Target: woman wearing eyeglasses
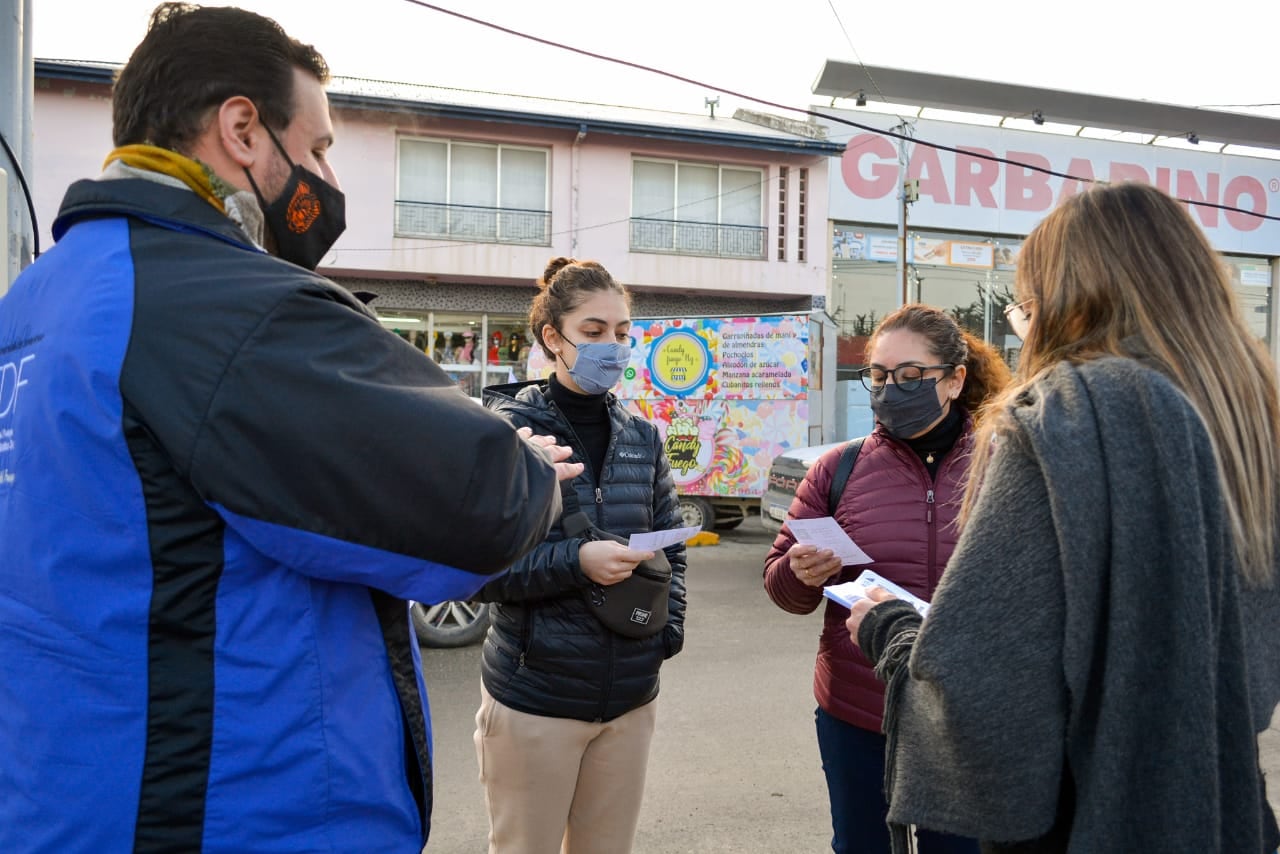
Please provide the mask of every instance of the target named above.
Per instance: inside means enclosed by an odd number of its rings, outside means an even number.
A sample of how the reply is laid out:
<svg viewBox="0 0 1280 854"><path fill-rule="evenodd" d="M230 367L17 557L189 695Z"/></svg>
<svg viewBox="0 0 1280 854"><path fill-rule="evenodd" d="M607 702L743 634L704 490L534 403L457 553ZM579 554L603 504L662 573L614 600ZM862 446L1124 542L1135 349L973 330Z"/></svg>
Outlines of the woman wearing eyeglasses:
<svg viewBox="0 0 1280 854"><path fill-rule="evenodd" d="M923 305L907 305L882 320L869 341L869 366L861 372L878 425L863 442L856 464L833 513L827 502L841 448L826 453L810 468L789 511L790 518L833 517L872 559L876 573L929 600L958 537L954 523L968 466L976 412L1009 381L1009 370L994 349L967 333L945 312ZM817 738L830 798L834 852L888 853L887 805L883 789L885 742L881 729L884 692L870 662L855 648L844 625L850 611L828 600L819 645L815 675ZM765 561L764 584L770 598L786 612L811 614L823 601L822 586L856 578L864 566L842 567L831 551L797 543L785 524ZM974 840L922 832L919 841L920 854L955 854L978 851Z"/></svg>
<svg viewBox="0 0 1280 854"><path fill-rule="evenodd" d="M1280 700L1280 593L1276 507L1280 497L1280 404L1273 361L1244 320L1222 262L1184 206L1152 186L1127 182L1077 194L1048 215L1023 244L1014 285L1020 304L1009 316L1026 323L1018 375L978 432L964 530L926 620L880 592L853 607L847 628L888 680L889 790L894 830L910 823L980 838L985 850L1028 852L1270 854L1280 841L1259 768L1257 740Z"/></svg>

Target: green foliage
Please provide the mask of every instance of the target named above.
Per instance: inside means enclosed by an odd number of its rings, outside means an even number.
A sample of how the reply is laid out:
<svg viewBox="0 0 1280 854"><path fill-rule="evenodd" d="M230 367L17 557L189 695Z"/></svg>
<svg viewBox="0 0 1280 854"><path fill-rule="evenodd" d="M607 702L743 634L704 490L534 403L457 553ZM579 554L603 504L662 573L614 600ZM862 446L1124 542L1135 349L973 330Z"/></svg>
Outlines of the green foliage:
<svg viewBox="0 0 1280 854"><path fill-rule="evenodd" d="M845 333L854 336L870 335L873 331L878 321L875 311L873 310L866 314L856 314L851 321L845 323Z"/></svg>
<svg viewBox="0 0 1280 854"><path fill-rule="evenodd" d="M976 298L969 304L955 306L948 311L960 325L979 337L983 336L985 325L985 285L981 282L975 283ZM992 336L995 341L1003 341L1004 335L1012 333L1003 312L1004 307L1013 301L1012 290L1010 284L996 283L992 290L991 300L992 322Z"/></svg>

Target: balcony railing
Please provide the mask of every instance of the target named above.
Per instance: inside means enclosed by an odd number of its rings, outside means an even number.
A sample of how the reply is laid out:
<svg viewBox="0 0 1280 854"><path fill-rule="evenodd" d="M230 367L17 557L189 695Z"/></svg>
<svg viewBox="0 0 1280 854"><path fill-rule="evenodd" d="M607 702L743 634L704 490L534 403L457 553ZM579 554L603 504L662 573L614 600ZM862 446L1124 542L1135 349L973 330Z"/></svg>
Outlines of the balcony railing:
<svg viewBox="0 0 1280 854"><path fill-rule="evenodd" d="M551 245L551 216L550 211L405 201L397 200L395 230L397 236L536 245Z"/></svg>
<svg viewBox="0 0 1280 854"><path fill-rule="evenodd" d="M761 260L766 258L766 245L767 229L762 226L729 225L710 223L664 220L645 218L630 218L630 248L634 251Z"/></svg>

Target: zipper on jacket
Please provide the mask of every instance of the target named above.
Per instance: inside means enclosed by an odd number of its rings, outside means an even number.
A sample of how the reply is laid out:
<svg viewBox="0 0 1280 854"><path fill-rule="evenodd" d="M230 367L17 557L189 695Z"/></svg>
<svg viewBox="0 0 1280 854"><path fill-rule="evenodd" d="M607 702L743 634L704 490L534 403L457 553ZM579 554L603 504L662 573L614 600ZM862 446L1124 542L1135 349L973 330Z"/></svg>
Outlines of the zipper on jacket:
<svg viewBox="0 0 1280 854"><path fill-rule="evenodd" d="M523 642L518 661L518 667L523 669L526 665L526 657L532 646L533 640L533 617L532 610L527 607L524 610L524 633Z"/></svg>
<svg viewBox="0 0 1280 854"><path fill-rule="evenodd" d="M928 564L927 571L929 590L933 590L937 583L936 572L936 561L937 541L936 528L934 522L935 489L928 488L926 495L926 521L928 529L929 542L928 547Z"/></svg>
<svg viewBox="0 0 1280 854"><path fill-rule="evenodd" d="M603 517L602 513L604 505L602 490L602 484L605 478L605 472L609 470L614 458L617 438L620 431L615 419L613 410L610 406L607 410L609 418L610 433L605 456L599 478L596 482L595 493L595 513L597 526L604 528Z"/></svg>
<svg viewBox="0 0 1280 854"><path fill-rule="evenodd" d="M584 467L584 474L588 475L589 482L594 485L595 523L600 528L604 528L602 516L603 500L602 490L600 484L603 480L604 472L609 466L612 460L617 436L617 430L611 404L607 404L607 412L609 416L610 434L604 461L598 478L585 451L585 446L571 423L550 398L546 396L545 401L547 406L567 429L574 444L574 449L582 460Z"/></svg>

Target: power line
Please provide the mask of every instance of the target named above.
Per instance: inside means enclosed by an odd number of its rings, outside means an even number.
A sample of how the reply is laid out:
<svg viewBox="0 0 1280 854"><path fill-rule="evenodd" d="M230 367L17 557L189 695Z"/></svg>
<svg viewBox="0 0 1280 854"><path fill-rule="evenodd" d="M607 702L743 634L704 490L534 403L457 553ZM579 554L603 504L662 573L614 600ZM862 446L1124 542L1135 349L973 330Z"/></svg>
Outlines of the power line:
<svg viewBox="0 0 1280 854"><path fill-rule="evenodd" d="M1280 103L1255 103L1253 104L1212 104L1200 105L1196 108L1255 108L1280 107Z"/></svg>
<svg viewBox="0 0 1280 854"><path fill-rule="evenodd" d="M446 238L432 237L433 245L397 248L375 247L343 247L333 251L337 253L344 252L424 252L474 246L474 241L452 240ZM621 219L550 232L547 237L552 238L620 225L628 224L633 217L629 216ZM680 204L668 210L673 212L749 189L744 187ZM762 194L765 189L779 180L779 176L766 175L760 183ZM857 144L854 149L869 144L872 140L867 138Z"/></svg>
<svg viewBox="0 0 1280 854"><path fill-rule="evenodd" d="M1093 177L1083 177L983 152L963 151L959 148L912 137L889 130L880 129L839 117L812 110L781 104L717 85L708 83L644 64L588 50L514 29L421 0L404 0L409 3L542 45L656 75L777 109L799 113L889 137L914 143L938 150L1017 167L1058 178L1090 184L1105 182ZM1205 201L1177 198L1182 203L1248 215L1256 218L1280 222L1280 216L1266 214L1238 207Z"/></svg>
<svg viewBox="0 0 1280 854"><path fill-rule="evenodd" d="M438 242L430 246L408 247L397 249L390 249L383 247L345 247L333 250L337 252L420 252L455 248L474 245L474 241L451 240L431 237ZM771 185L777 181L778 177L765 174L759 185L752 185L677 204L670 208L652 213L675 213L679 210L747 191L755 186L759 186L762 194ZM633 217L629 216L625 218L550 232L548 238L580 233L629 223ZM674 224L680 224L680 220L669 220Z"/></svg>
<svg viewBox="0 0 1280 854"><path fill-rule="evenodd" d="M859 53L835 6L834 0L828 0L828 4L845 38L856 61L866 75L872 86L882 102L888 103L888 99L881 90ZM897 116L905 126L907 120L901 115ZM864 101L860 94L859 100Z"/></svg>

